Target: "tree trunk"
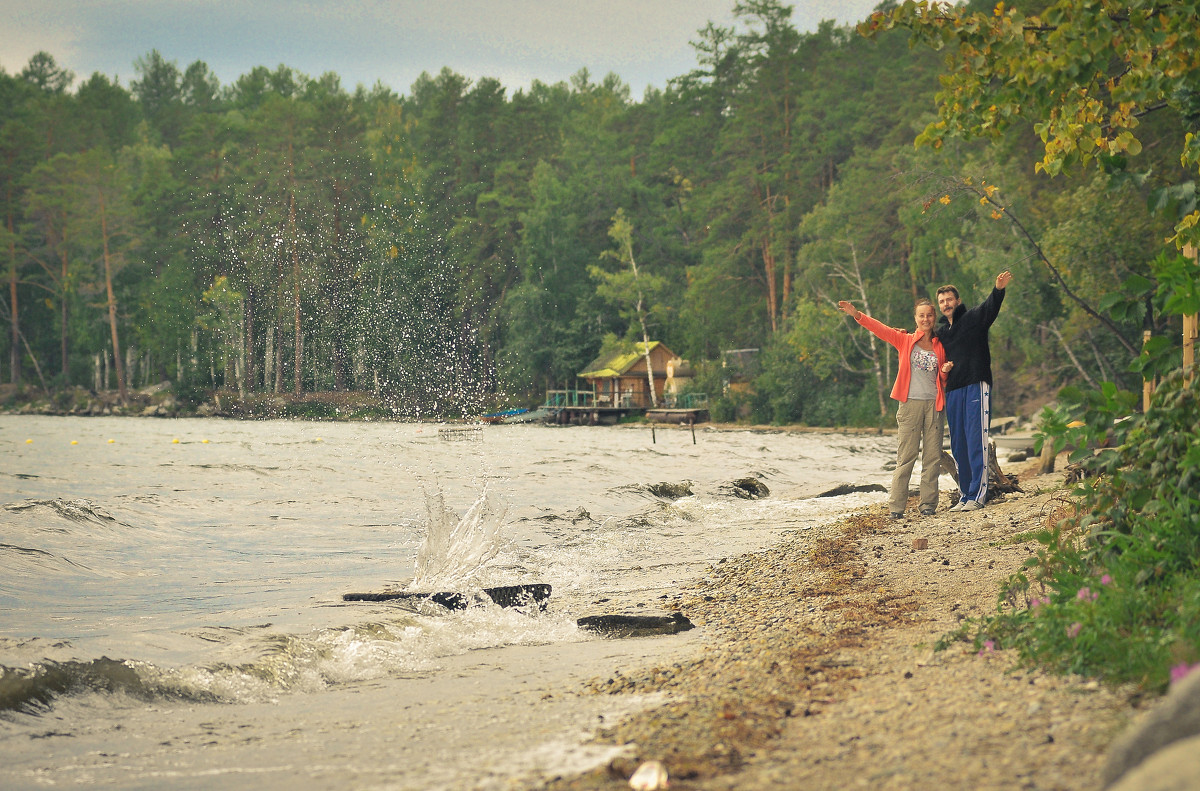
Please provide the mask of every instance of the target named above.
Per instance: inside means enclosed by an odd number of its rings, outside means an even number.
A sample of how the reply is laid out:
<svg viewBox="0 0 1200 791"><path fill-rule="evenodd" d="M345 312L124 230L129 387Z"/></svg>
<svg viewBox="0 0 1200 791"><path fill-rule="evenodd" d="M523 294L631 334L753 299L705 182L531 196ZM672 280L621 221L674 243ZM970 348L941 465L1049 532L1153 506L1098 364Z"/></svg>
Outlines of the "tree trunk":
<svg viewBox="0 0 1200 791"><path fill-rule="evenodd" d="M68 386L70 382L69 347L69 310L68 301L69 261L67 249L67 234L65 224L61 234L60 260L61 306L60 346L61 368L63 386Z"/></svg>
<svg viewBox="0 0 1200 791"><path fill-rule="evenodd" d="M243 299L244 344L242 344L244 365L244 377L246 390L253 392L257 389L257 372L254 327L254 311L253 288L247 287L247 295Z"/></svg>
<svg viewBox="0 0 1200 791"><path fill-rule="evenodd" d="M333 377L335 391L343 391L347 389L347 370L349 366L348 356L342 332L342 317L345 300L343 296L347 278L342 261L343 232L342 211L343 196L340 188L335 182L333 227L334 231L331 276L332 282L329 323L331 329Z"/></svg>
<svg viewBox="0 0 1200 791"><path fill-rule="evenodd" d="M792 287L792 263L793 257L789 250L785 256L783 261L782 284L781 303L780 307L782 318L786 323L789 313L790 294ZM789 216L790 200L790 196L784 194L785 217Z"/></svg>
<svg viewBox="0 0 1200 791"><path fill-rule="evenodd" d="M293 290L294 346L294 373L293 392L297 395L301 394L302 368L302 343L301 320L300 283L300 267L298 246L296 242L295 219L295 199L294 194L289 195L289 224L291 231L292 243L291 247Z"/></svg>
<svg viewBox="0 0 1200 791"><path fill-rule="evenodd" d="M282 327L276 327L277 339L275 357L274 379L273 392L278 393L282 392L283 382L283 357L282 348L283 342L282 331Z"/></svg>
<svg viewBox="0 0 1200 791"><path fill-rule="evenodd" d="M15 247L15 232L12 212L7 215L9 238L9 286L11 331L10 350L10 383L19 386L21 382L21 365L18 303L18 278Z"/></svg>
<svg viewBox="0 0 1200 791"><path fill-rule="evenodd" d="M868 333L869 345L872 369L877 383L877 394L881 418L887 415L888 408L887 404L888 396L888 379L881 363L875 333ZM874 315L870 307L868 295L863 280L855 246L850 244L853 268L853 279L843 272L843 277L853 284L858 292L863 303L863 312L870 316Z"/></svg>
<svg viewBox="0 0 1200 791"><path fill-rule="evenodd" d="M652 407L657 407L657 399L654 384L652 362L650 352L650 346L643 307L644 297L639 287L637 299L636 310L643 337L643 349L647 372L650 403ZM627 240L627 252L635 280L640 276L632 248L632 236Z"/></svg>
<svg viewBox="0 0 1200 791"><path fill-rule="evenodd" d="M107 301L108 312L112 343L114 364L117 378L119 397L122 404L127 403L128 395L122 363L118 335L116 302L112 282L112 269L107 220L106 207L103 192L99 192L99 203Z"/></svg>
<svg viewBox="0 0 1200 791"><path fill-rule="evenodd" d="M266 330L264 341L265 347L264 354L263 377L263 390L266 392L275 392L273 381L274 367L274 346L275 330L273 325Z"/></svg>

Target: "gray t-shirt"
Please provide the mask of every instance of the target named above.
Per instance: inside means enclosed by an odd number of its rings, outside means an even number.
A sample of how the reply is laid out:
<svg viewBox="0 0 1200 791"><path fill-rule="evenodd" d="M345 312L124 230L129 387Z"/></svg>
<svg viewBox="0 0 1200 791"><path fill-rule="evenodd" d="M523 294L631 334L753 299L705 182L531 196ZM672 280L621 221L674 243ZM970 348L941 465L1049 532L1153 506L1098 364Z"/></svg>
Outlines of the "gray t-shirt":
<svg viewBox="0 0 1200 791"><path fill-rule="evenodd" d="M933 351L927 351L914 344L911 354L911 374L908 395L909 400L936 400L937 357Z"/></svg>

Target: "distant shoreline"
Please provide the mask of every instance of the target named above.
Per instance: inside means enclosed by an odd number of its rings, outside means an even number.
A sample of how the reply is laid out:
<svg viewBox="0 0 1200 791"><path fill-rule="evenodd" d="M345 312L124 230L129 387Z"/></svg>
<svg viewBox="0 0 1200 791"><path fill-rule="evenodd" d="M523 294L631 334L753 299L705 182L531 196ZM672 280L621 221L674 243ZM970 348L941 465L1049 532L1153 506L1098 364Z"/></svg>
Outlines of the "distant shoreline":
<svg viewBox="0 0 1200 791"><path fill-rule="evenodd" d="M25 388L19 391L12 384L0 385L0 415L149 417L166 418L223 418L239 420L307 420L321 422L380 422L454 424L476 424L473 418L417 418L400 415L378 396L356 391L338 391L295 394L289 393L248 393L244 398L231 391L220 391L209 394L198 404L183 402L174 396L167 382L138 390L130 390L127 402L122 405L116 390L94 391L79 387L47 392L38 388ZM748 424L720 422L704 422L695 425L703 431L747 431L763 433L837 433L853 435L886 435L895 433L895 426L879 427ZM688 425L645 421L611 426L618 429L637 429L690 430Z"/></svg>

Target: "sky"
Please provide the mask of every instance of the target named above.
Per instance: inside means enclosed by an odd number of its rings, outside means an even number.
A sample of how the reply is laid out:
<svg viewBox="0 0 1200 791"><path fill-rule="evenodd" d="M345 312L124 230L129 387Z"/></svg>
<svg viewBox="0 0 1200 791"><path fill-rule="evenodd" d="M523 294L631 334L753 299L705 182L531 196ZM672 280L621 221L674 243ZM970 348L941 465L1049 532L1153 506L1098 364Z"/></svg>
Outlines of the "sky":
<svg viewBox="0 0 1200 791"><path fill-rule="evenodd" d="M155 49L181 69L202 59L225 86L257 66L286 65L311 77L334 71L348 90L380 83L404 95L422 72L436 73L446 67L468 78L493 77L512 92L539 80L545 83L564 81L585 67L596 82L611 71L630 86L634 98L641 98L647 85L663 89L668 79L686 73L697 65L691 42L709 21L732 27L734 0L346 0L340 3L305 0L0 0L0 67L10 74L19 73L34 53L44 50L76 75L75 87L96 71L127 85L136 77L134 61ZM796 0L791 21L799 31L815 30L822 19L850 25L866 19L880 0Z"/></svg>

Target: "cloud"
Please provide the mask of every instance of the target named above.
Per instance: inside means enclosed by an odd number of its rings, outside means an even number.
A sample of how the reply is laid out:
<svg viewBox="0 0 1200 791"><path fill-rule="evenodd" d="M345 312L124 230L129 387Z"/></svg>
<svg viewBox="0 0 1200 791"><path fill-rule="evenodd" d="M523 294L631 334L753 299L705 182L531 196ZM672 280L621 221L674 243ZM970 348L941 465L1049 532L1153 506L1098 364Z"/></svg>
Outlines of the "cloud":
<svg viewBox="0 0 1200 791"><path fill-rule="evenodd" d="M696 64L690 42L709 21L731 26L733 0L363 0L338 4L308 0L53 0L0 0L0 14L9 21L0 32L0 64L10 72L18 72L35 52L44 49L82 78L97 70L128 83L135 76L134 61L154 49L183 67L196 60L204 60L224 84L258 66L287 65L312 76L331 71L337 73L347 87L380 81L403 93L423 70L434 74L445 66L468 77L495 76L511 89L527 86L533 79L556 83L586 67L596 78L613 71L639 92L650 83L662 88L668 78L683 73ZM863 0L837 2L798 2L792 20L799 29L813 29L822 18L855 21L868 13L871 5Z"/></svg>

